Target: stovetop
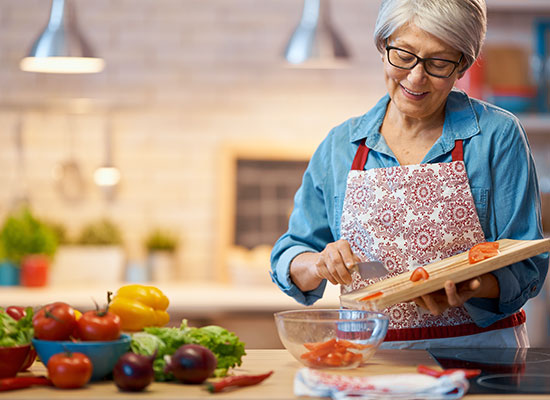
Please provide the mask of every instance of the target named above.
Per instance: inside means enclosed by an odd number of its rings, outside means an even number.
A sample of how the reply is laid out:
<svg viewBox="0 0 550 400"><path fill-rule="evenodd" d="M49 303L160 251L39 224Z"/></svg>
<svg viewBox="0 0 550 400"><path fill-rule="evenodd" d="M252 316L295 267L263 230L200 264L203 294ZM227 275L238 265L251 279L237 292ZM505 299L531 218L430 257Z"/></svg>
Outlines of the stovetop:
<svg viewBox="0 0 550 400"><path fill-rule="evenodd" d="M536 348L501 349L484 348L486 349L432 349L428 351L442 368L458 368L479 369L483 372L477 377L470 379L470 388L467 394L550 394L550 349Z"/></svg>

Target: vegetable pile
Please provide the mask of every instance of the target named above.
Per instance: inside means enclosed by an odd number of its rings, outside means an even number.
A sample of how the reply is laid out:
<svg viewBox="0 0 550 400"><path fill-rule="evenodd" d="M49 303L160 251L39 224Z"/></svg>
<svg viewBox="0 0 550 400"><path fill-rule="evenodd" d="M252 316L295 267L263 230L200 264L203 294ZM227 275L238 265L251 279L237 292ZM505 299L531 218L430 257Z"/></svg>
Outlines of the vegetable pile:
<svg viewBox="0 0 550 400"><path fill-rule="evenodd" d="M185 318L179 328L159 327L146 327L143 332L136 333L132 336L131 349L134 353L149 356L158 351L153 365L156 381L168 381L175 380L174 374L170 372L165 372L167 357L172 355L184 344L196 344L201 345L212 351L217 359L217 366L213 375L219 377L227 375L228 369L240 365L245 354L245 344L233 333L219 326L212 325L199 328L189 327Z"/></svg>

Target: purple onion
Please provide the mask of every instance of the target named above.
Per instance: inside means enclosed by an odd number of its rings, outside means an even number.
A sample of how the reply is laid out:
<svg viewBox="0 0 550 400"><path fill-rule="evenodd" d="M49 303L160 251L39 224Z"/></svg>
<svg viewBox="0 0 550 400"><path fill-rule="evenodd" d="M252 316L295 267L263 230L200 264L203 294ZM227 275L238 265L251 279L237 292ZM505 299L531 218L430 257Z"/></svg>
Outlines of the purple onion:
<svg viewBox="0 0 550 400"><path fill-rule="evenodd" d="M153 363L156 353L151 356L140 355L130 352L128 352L121 356L115 365L113 371L113 378L115 383L118 388L124 391L141 391L147 387L154 379Z"/></svg>
<svg viewBox="0 0 550 400"><path fill-rule="evenodd" d="M212 375L217 365L217 359L210 349L203 346L194 344L188 344L181 347L169 358L164 371L173 373L174 377L178 380L184 383L199 384L203 382Z"/></svg>

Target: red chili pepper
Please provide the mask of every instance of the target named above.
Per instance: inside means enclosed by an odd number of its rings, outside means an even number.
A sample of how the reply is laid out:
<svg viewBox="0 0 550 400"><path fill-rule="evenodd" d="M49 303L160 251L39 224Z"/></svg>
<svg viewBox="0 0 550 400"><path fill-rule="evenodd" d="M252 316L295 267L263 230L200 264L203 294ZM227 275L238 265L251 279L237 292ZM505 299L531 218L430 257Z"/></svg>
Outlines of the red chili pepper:
<svg viewBox="0 0 550 400"><path fill-rule="evenodd" d="M449 375L455 372L460 371L464 372L466 378L469 379L477 376L481 374L481 369L469 369L453 368L442 370L437 370L424 365L418 365L417 370L418 373L429 375L438 378L445 375Z"/></svg>
<svg viewBox="0 0 550 400"><path fill-rule="evenodd" d="M52 385L51 381L47 378L43 376L37 376L39 377L31 376L20 376L22 377L4 378L0 379L0 391L6 391L25 388L36 385L50 386Z"/></svg>
<svg viewBox="0 0 550 400"><path fill-rule="evenodd" d="M256 375L245 375L229 376L222 379L216 382L207 382L206 386L209 392L214 393L220 392L226 388L233 387L241 387L254 385L259 383L266 379L272 375L273 371L264 374Z"/></svg>
<svg viewBox="0 0 550 400"><path fill-rule="evenodd" d="M383 295L383 293L382 291L378 291L378 292L373 293L365 296L359 299L359 301L367 301L378 297Z"/></svg>

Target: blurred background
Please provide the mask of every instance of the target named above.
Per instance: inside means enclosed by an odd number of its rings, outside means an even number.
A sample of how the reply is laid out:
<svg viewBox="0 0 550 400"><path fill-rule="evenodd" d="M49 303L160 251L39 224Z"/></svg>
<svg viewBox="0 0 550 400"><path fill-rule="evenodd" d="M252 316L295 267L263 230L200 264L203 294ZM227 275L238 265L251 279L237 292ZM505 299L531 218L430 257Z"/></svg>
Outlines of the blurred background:
<svg viewBox="0 0 550 400"><path fill-rule="evenodd" d="M294 194L311 153L334 125L367 111L385 92L380 57L373 43L372 36L379 0L228 0L0 0L0 219L3 229L4 252L0 275L8 275L0 292L13 297L28 289L37 303L48 289L73 288L72 300L90 303L88 292L83 300L79 285L103 291L125 281L154 283L172 294L174 319L195 311L201 321L210 320L225 300L210 292L212 285L222 285L230 298L255 290L273 300L244 321L251 323L277 309L298 307L275 289L268 276L270 246L285 229ZM535 156L543 198L545 231L550 231L550 3L546 0L488 0L489 30L481 59L457 85L473 96L491 101L517 114L523 122ZM72 51L97 56L104 65L95 73L50 73L22 71L33 66L19 64L24 57L49 50L43 30L50 21L50 41L60 40L54 28L63 26ZM537 343L548 344L548 294L544 290L530 312L545 316L533 330ZM49 254L46 281L33 282L44 259L30 259L29 276L21 276L20 267L27 253ZM310 53L299 43L312 32L325 41L309 49L322 60L299 58ZM212 309L190 306L185 291L212 302ZM252 300L235 301L237 309L248 313ZM4 272L15 263L19 277ZM336 293L323 304L338 305ZM222 323L239 320L235 315Z"/></svg>

